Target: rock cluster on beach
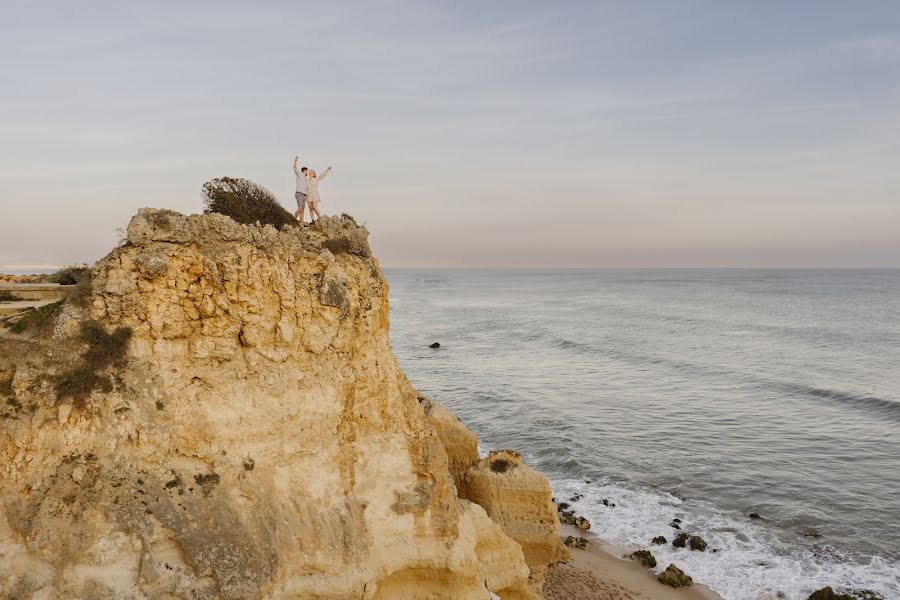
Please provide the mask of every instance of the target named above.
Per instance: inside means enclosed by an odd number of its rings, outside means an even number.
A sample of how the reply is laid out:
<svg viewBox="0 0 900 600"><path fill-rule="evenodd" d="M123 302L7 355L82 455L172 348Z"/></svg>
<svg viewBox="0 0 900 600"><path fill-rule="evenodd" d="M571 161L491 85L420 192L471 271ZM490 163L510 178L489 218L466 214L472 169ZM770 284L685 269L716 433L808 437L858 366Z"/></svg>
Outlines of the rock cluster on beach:
<svg viewBox="0 0 900 600"><path fill-rule="evenodd" d="M566 536L563 541L566 547L574 548L582 550L586 550L591 547L591 542L585 538L581 537L571 536Z"/></svg>
<svg viewBox="0 0 900 600"><path fill-rule="evenodd" d="M237 223L219 214L185 216L169 211L143 209L130 223L124 243L96 264L87 308L63 311L68 322L49 340L15 340L17 351L4 350L0 379L9 382L10 408L0 419L0 598L195 598L426 599L484 600L491 591L505 600L537 600L547 566L566 557L547 480L509 451L478 460L476 436L443 407L417 394L399 368L389 343L387 285L367 242L367 232L348 218L323 217L313 227L276 229ZM75 335L86 321L131 335L124 360L104 366L101 386L69 394L60 392L59 374L71 371L85 350Z"/></svg>

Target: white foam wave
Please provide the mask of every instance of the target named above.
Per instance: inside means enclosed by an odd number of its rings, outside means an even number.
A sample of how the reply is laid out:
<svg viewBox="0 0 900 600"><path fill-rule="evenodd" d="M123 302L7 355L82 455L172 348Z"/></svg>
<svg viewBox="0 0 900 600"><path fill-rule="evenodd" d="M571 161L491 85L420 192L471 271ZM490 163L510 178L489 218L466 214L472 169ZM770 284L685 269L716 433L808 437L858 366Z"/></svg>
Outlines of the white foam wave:
<svg viewBox="0 0 900 600"><path fill-rule="evenodd" d="M771 526L722 512L705 503L683 500L665 493L624 487L613 483L598 481L590 483L572 479L560 479L552 482L557 501L566 501L580 493L582 498L571 503L571 510L587 517L592 523L591 531L610 543L632 550L650 549L659 562L656 571L664 570L669 563L675 563L698 582L707 585L727 600L760 600L765 598L782 597L788 600L805 600L811 592L827 585L854 590L868 589L879 593L885 598L900 598L900 563L877 557L849 556L830 549L822 553L783 541ZM676 517L682 520L682 531L700 535L709 543L709 550L702 552L673 547L670 542L678 532L668 524ZM651 546L650 539L662 534L669 540L667 545ZM609 508L602 503L605 497L617 506Z"/></svg>

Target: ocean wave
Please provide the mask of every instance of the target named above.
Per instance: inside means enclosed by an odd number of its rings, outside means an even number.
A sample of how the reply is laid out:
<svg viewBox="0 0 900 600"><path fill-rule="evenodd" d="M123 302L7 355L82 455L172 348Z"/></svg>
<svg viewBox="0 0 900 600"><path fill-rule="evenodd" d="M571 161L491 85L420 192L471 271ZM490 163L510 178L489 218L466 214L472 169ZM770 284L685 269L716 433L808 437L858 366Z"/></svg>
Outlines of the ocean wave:
<svg viewBox="0 0 900 600"><path fill-rule="evenodd" d="M873 409L900 422L900 403L875 396L861 395L830 389L791 383L783 383L782 388L791 393L800 394L837 402L841 404Z"/></svg>
<svg viewBox="0 0 900 600"><path fill-rule="evenodd" d="M684 500L664 492L627 486L603 480L588 482L577 479L557 479L552 481L557 500L570 502L571 509L592 521L592 531L606 541L627 550L650 549L658 561L657 573L673 562L700 583L707 585L727 600L760 600L782 594L786 600L805 600L811 592L827 585L852 590L869 589L882 594L884 598L900 598L900 563L882 557L848 554L829 546L825 540L811 548L782 539L775 527L738 515L728 514L706 503ZM673 518L681 519L682 531L701 535L716 552L699 552L673 547L670 543L677 531L668 525ZM650 539L663 534L669 541L667 545L650 546ZM603 499L611 500L615 507L604 506ZM581 494L581 499L574 501L569 499Z"/></svg>

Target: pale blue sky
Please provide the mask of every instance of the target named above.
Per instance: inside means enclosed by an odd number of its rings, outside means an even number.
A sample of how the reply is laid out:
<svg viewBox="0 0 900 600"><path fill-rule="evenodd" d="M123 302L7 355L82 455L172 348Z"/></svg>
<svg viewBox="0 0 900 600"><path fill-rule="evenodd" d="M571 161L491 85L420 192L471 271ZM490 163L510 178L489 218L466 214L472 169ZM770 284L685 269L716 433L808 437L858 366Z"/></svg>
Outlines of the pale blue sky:
<svg viewBox="0 0 900 600"><path fill-rule="evenodd" d="M201 182L220 175L251 177L293 208L292 155L318 170L333 164L335 173L321 184L324 212L349 212L370 226L374 248L386 266L900 266L900 1L848 1L436 2L5 2L0 23L0 264L90 262L107 252L132 214L143 205L198 212Z"/></svg>

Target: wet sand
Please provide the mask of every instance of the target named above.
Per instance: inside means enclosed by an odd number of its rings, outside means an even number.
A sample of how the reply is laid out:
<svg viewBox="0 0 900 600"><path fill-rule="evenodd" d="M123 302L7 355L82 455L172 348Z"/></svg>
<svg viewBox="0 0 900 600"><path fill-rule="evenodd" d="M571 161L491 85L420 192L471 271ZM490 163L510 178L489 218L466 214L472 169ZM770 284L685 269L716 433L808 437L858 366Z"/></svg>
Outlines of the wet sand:
<svg viewBox="0 0 900 600"><path fill-rule="evenodd" d="M554 566L547 575L544 590L545 600L722 600L717 594L696 582L689 588L675 589L657 582L656 574L634 561L621 558L625 551L607 544L595 535L582 532L571 526L562 525L562 537L569 535L585 537L591 541L592 546L587 550L571 549L572 561L566 564Z"/></svg>

